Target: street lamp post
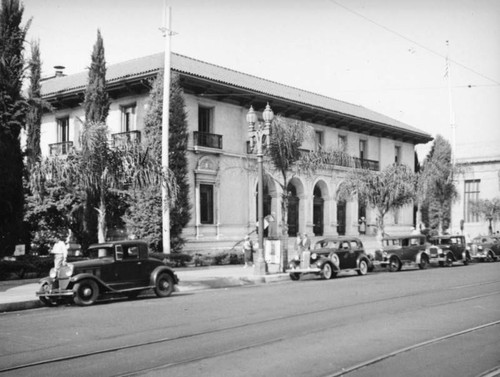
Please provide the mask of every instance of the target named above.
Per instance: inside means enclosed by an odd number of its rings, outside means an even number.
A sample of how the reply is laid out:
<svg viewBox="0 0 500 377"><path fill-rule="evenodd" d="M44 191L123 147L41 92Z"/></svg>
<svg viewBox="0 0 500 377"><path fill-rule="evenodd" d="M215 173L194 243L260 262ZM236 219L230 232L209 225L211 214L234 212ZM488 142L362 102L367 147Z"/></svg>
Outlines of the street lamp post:
<svg viewBox="0 0 500 377"><path fill-rule="evenodd" d="M269 131L271 122L274 118L274 114L268 103L262 115L264 120L264 124L257 122L257 117L252 105L247 114L246 119L249 124L248 130L250 142L250 146L252 150L256 148L258 168L258 241L257 260L254 264L254 274L259 275L266 275L266 263L264 259L263 246L264 239L263 238L264 225L263 206L263 145L264 141L269 146Z"/></svg>

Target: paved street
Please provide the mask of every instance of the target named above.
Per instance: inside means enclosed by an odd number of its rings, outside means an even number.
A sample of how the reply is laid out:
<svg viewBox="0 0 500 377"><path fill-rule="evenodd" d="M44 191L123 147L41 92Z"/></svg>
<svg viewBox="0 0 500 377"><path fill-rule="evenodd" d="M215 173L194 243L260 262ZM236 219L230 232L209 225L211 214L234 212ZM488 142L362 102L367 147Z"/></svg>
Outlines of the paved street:
<svg viewBox="0 0 500 377"><path fill-rule="evenodd" d="M0 376L53 376L62 375L85 376L147 375L154 376L375 376L476 376L500 366L500 263L482 263L450 268L410 269L396 273L378 272L362 277L346 274L329 281L310 278L295 282L288 281L262 285L179 293L167 299L149 297L131 301L106 302L87 308L71 306L4 313L0 320Z"/></svg>

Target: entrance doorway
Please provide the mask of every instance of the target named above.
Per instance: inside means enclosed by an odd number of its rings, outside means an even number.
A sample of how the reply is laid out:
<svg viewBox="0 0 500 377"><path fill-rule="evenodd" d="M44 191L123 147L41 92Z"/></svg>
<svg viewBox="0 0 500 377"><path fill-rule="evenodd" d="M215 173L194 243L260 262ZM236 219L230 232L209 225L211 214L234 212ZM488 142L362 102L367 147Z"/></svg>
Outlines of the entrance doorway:
<svg viewBox="0 0 500 377"><path fill-rule="evenodd" d="M338 235L345 235L346 231L346 202L344 201L339 201L337 204L337 231Z"/></svg>
<svg viewBox="0 0 500 377"><path fill-rule="evenodd" d="M322 236L323 234L324 223L323 222L324 200L322 197L321 189L317 185L314 189L313 196L313 232L315 236Z"/></svg>
<svg viewBox="0 0 500 377"><path fill-rule="evenodd" d="M289 184L287 188L288 194L288 217L287 221L288 225L288 235L293 237L297 235L299 230L299 200L295 186Z"/></svg>

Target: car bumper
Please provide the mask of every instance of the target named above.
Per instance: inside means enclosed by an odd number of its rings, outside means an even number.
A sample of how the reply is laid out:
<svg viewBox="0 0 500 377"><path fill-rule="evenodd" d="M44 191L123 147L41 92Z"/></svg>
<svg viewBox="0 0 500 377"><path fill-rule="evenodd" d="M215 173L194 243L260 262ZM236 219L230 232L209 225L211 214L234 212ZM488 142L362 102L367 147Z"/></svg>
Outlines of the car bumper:
<svg viewBox="0 0 500 377"><path fill-rule="evenodd" d="M73 290L55 289L54 289L50 291L40 291L36 292L36 296L39 297L66 297L73 296L74 294Z"/></svg>
<svg viewBox="0 0 500 377"><path fill-rule="evenodd" d="M312 273L317 274L321 272L321 269L316 267L310 267L308 268L291 268L286 270L286 273L298 273L303 274Z"/></svg>

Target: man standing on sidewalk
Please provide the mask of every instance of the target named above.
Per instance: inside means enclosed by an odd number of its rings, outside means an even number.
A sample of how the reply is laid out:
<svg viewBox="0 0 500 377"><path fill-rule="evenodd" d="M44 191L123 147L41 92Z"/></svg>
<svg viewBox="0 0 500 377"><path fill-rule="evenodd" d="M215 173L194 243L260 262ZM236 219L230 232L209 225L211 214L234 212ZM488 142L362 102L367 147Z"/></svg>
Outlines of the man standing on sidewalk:
<svg viewBox="0 0 500 377"><path fill-rule="evenodd" d="M57 271L61 267L66 264L66 260L68 252L68 244L67 244L62 240L65 238L65 234L61 233L58 238L57 242L54 245L51 251L51 254L54 254L54 266L56 270ZM69 235L68 233L66 241L69 243Z"/></svg>

